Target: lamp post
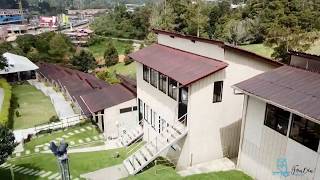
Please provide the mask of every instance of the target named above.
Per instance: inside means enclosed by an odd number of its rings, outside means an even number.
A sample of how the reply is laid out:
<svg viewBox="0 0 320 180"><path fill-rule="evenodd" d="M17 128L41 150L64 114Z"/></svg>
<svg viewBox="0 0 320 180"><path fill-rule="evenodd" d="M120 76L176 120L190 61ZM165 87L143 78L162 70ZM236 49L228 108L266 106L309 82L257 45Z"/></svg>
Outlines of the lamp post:
<svg viewBox="0 0 320 180"><path fill-rule="evenodd" d="M59 146L58 146L53 142L54 141L50 142L50 149L57 158L57 160L61 175L61 179L64 180L71 180L70 175L69 165L67 153L68 143L67 143L63 140L62 139Z"/></svg>

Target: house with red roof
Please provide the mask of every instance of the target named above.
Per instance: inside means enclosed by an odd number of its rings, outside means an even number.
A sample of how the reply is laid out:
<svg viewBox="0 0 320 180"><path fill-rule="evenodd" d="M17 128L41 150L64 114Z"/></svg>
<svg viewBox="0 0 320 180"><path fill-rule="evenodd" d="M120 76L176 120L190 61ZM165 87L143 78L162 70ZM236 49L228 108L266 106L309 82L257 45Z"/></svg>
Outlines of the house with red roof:
<svg viewBox="0 0 320 180"><path fill-rule="evenodd" d="M243 170L255 179L263 179L267 180L280 179L319 179L320 175L320 106L320 60L319 56L298 52L290 52L291 56L290 65L283 66L256 76L236 84L233 87L237 93L243 95L244 99L242 119L242 126L237 167Z"/></svg>
<svg viewBox="0 0 320 180"><path fill-rule="evenodd" d="M94 123L96 123L106 138L111 139L117 138L123 136L123 132L136 127L140 127L138 124L138 120L136 114L137 109L136 94L136 86L135 82L125 77L121 76L121 83L117 84L109 84L99 79L93 75L58 65L46 63L40 63L37 72L37 79L53 86L59 91L63 93L67 99L71 101L75 111L80 114L85 116L90 119L92 119ZM137 135L141 134L139 130ZM128 141L130 140L126 139L124 140ZM140 130L141 128L136 129Z"/></svg>
<svg viewBox="0 0 320 180"><path fill-rule="evenodd" d="M174 162L179 171L198 164L221 159L236 159L238 155L244 97L235 95L231 86L239 82L282 66L282 64L272 60L219 41L196 37L160 30L154 30L158 38L156 43L129 55L137 63L137 92L139 119L144 130L143 140L147 142L123 162L130 175L138 173L147 165L159 156L164 156ZM230 160L226 160L233 166L235 164Z"/></svg>

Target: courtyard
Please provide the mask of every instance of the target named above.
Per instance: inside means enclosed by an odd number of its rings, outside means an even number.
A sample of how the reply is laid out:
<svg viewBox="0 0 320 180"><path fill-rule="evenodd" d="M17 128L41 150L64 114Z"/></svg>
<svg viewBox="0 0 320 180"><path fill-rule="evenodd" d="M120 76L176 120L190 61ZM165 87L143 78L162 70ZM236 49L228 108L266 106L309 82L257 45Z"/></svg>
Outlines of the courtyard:
<svg viewBox="0 0 320 180"><path fill-rule="evenodd" d="M38 90L33 86L26 83L17 85L13 85L12 88L13 98L16 98L17 107L14 109L13 118L14 123L13 124L14 129L22 129L34 127L36 125L43 124L49 122L50 118L57 115L56 114L55 110L49 98L50 97L45 96L42 92Z"/></svg>

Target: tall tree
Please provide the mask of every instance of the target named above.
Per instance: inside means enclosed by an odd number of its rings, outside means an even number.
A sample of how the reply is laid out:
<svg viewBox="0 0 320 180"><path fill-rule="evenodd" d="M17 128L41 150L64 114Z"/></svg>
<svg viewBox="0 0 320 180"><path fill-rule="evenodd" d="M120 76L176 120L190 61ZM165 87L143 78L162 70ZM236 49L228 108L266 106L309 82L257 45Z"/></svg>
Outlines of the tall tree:
<svg viewBox="0 0 320 180"><path fill-rule="evenodd" d="M105 65L107 66L111 66L116 64L117 63L119 59L117 49L116 49L111 41L110 41L106 44L106 48L104 54Z"/></svg>
<svg viewBox="0 0 320 180"><path fill-rule="evenodd" d="M92 53L88 51L84 50L82 50L78 53L76 53L76 54L72 59L71 64L72 62L72 65L76 66L79 70L84 72L88 72L88 70L93 69L95 68L97 64L95 59Z"/></svg>
<svg viewBox="0 0 320 180"><path fill-rule="evenodd" d="M13 132L9 129L1 125L0 126L0 164L3 164L12 153L17 145L15 142L15 138Z"/></svg>
<svg viewBox="0 0 320 180"><path fill-rule="evenodd" d="M65 36L61 34L55 34L55 35L50 41L49 45L50 47L49 54L59 59L60 60L64 59L65 56L67 52L69 52L71 48L70 47Z"/></svg>

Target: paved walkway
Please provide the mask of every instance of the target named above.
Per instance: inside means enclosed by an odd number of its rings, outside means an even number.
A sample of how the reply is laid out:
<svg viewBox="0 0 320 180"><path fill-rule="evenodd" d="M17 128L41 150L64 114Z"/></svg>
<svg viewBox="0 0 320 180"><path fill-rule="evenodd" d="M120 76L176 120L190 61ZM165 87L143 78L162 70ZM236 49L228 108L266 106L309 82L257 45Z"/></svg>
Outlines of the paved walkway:
<svg viewBox="0 0 320 180"><path fill-rule="evenodd" d="M123 165L124 164L120 164L118 165L102 169L89 173L80 175L81 178L84 178L90 180L107 180L105 179L112 180L117 180L125 178L129 176L129 175L126 169Z"/></svg>
<svg viewBox="0 0 320 180"><path fill-rule="evenodd" d="M52 103L60 120L60 122L52 123L37 127L38 130L51 128L56 129L77 124L83 117L82 117L75 113L74 112L71 106L71 102L70 101L66 101L62 93L56 92L52 87L46 86L42 83L37 81L38 80L29 80L28 82L35 87L40 90L46 95L50 97ZM14 131L14 134L17 142L20 142L30 134L36 134L38 131L33 127L34 128L23 129Z"/></svg>
<svg viewBox="0 0 320 180"><path fill-rule="evenodd" d="M226 171L230 170L235 169L235 165L234 162L227 158L221 158L223 159L219 159L212 161L195 165L184 170L178 171L178 174L182 176L189 176L195 174L199 174L213 172L222 171Z"/></svg>

